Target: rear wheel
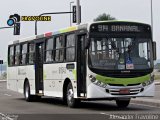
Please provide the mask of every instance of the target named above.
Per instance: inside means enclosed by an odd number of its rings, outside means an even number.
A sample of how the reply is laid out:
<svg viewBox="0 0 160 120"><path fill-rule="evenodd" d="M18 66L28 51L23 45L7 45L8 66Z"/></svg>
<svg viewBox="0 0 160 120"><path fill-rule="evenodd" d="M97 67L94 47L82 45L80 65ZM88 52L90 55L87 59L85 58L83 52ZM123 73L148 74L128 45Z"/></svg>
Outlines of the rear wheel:
<svg viewBox="0 0 160 120"><path fill-rule="evenodd" d="M67 87L67 96L66 94L67 101L67 105L72 108L77 107L80 102L80 100L79 99L75 99L74 97L74 93L73 88L71 83L69 83Z"/></svg>
<svg viewBox="0 0 160 120"><path fill-rule="evenodd" d="M34 96L33 97L30 93L30 88L28 80L26 83L25 81L24 90L24 94L25 100L29 102L32 101Z"/></svg>
<svg viewBox="0 0 160 120"><path fill-rule="evenodd" d="M130 101L130 99L126 99L128 100L116 100L116 103L119 108L125 108L129 105Z"/></svg>

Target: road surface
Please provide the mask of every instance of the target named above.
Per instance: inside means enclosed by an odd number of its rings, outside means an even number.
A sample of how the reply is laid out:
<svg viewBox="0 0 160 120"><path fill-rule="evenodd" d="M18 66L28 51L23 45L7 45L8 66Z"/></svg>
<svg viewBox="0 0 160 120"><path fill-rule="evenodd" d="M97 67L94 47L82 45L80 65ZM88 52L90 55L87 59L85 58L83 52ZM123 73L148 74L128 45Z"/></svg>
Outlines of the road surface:
<svg viewBox="0 0 160 120"><path fill-rule="evenodd" d="M105 119L107 120L107 117L112 117L109 115L117 115L115 114L122 115L120 114L134 115L139 114L137 115L144 114L152 114L156 115L160 114L160 108L158 107L151 106L147 105L142 105L133 103L128 106L128 108L123 109L117 108L115 102L109 101L91 101L83 102L81 103L79 108L69 108L65 105L63 105L62 101L57 99L49 98L43 98L38 102L26 102L22 94L8 90L6 88L6 82L0 82L0 120L4 117L9 117L5 119L8 120L14 120L11 118L17 116L19 120L33 120L31 119L38 120L49 120L55 118L53 119L64 120L82 120L80 119L87 120L91 119L94 120L101 120ZM157 89L159 93L160 88L157 88ZM160 115L159 118L157 119L160 119ZM158 97L155 98L158 99Z"/></svg>

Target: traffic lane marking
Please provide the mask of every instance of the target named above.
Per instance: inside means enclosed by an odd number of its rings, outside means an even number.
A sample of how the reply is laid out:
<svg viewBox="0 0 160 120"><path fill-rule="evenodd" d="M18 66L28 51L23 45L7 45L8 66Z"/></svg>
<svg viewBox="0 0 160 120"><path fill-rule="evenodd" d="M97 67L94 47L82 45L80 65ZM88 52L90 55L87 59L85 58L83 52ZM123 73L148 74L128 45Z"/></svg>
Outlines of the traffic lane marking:
<svg viewBox="0 0 160 120"><path fill-rule="evenodd" d="M15 120L2 113L0 113L0 117L1 116L3 120Z"/></svg>

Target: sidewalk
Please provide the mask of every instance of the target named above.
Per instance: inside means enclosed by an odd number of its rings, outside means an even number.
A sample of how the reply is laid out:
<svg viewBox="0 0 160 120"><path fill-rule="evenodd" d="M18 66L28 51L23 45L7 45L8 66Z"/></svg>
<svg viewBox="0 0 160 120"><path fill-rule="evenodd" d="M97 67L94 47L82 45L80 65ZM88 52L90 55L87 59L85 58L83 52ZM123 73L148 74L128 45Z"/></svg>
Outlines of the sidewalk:
<svg viewBox="0 0 160 120"><path fill-rule="evenodd" d="M155 84L158 85L160 85L160 80L155 80Z"/></svg>

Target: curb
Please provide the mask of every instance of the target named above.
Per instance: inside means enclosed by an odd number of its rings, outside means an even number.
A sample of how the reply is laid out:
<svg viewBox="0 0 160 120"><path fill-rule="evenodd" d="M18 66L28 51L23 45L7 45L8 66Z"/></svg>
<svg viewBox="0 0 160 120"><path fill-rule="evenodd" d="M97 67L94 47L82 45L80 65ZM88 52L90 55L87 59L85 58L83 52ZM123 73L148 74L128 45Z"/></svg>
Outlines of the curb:
<svg viewBox="0 0 160 120"><path fill-rule="evenodd" d="M160 107L160 100L154 99L148 99L144 98L146 99L136 98L138 99L132 99L131 102L132 103L140 104L153 106L156 107Z"/></svg>
<svg viewBox="0 0 160 120"><path fill-rule="evenodd" d="M160 82L155 82L155 85L160 85Z"/></svg>

